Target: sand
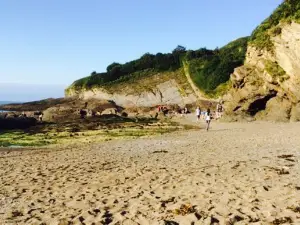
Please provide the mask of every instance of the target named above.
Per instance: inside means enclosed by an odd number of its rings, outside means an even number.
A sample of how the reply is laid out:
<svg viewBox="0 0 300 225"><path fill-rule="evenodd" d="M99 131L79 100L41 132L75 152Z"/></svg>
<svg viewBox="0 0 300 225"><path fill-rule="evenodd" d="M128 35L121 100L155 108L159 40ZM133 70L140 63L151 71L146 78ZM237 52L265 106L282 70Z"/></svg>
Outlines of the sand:
<svg viewBox="0 0 300 225"><path fill-rule="evenodd" d="M213 122L211 131L207 132L203 129L177 132L170 134L133 140L120 140L82 146L70 146L65 148L14 151L0 150L0 224L146 224L300 224L300 136L300 124L294 123L285 124L264 122L221 124Z"/></svg>

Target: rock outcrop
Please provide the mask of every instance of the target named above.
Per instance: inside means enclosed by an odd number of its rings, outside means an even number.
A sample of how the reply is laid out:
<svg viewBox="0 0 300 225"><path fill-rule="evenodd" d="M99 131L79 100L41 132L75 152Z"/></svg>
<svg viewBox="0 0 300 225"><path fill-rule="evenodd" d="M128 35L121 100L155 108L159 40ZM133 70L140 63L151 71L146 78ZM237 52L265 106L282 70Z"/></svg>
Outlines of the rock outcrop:
<svg viewBox="0 0 300 225"><path fill-rule="evenodd" d="M115 103L103 100L91 99L87 100L71 99L69 100L71 101L60 104L55 105L43 111L43 121L50 122L66 122L73 121L79 118L82 110L85 115L89 117L95 115L113 114L112 111L117 110L122 111L122 108L116 105Z"/></svg>
<svg viewBox="0 0 300 225"><path fill-rule="evenodd" d="M11 117L7 118L0 118L0 130L5 130L22 129L26 129L30 127L34 126L37 124L37 120L36 119L31 117L32 118L22 118L18 117L16 118Z"/></svg>
<svg viewBox="0 0 300 225"><path fill-rule="evenodd" d="M248 48L245 64L243 66L236 68L230 79L231 79L232 87L227 95L224 96L226 114L228 118L232 118L251 117L258 119L277 121L300 121L300 29L300 24L293 22L291 23L281 23L276 28L281 31L271 38L273 45L273 50L263 50L250 45Z"/></svg>

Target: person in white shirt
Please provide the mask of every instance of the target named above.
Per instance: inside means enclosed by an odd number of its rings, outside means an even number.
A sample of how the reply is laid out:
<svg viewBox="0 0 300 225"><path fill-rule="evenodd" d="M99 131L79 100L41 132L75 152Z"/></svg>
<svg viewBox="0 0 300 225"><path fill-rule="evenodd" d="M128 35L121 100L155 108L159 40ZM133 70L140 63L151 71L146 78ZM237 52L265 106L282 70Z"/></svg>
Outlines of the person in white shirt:
<svg viewBox="0 0 300 225"><path fill-rule="evenodd" d="M206 119L205 117L207 125L206 128L207 132L209 129L209 128L211 120L210 109L207 109L206 115Z"/></svg>
<svg viewBox="0 0 300 225"><path fill-rule="evenodd" d="M199 121L201 113L200 107L197 107L196 112L197 121Z"/></svg>

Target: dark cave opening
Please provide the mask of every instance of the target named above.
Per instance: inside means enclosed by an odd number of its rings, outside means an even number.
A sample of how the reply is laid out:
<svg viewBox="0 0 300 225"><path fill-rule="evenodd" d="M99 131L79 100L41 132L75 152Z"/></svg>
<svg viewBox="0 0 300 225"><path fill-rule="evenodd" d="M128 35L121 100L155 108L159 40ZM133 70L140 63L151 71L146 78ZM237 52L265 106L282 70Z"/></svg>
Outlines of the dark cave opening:
<svg viewBox="0 0 300 225"><path fill-rule="evenodd" d="M266 109L266 105L269 100L277 95L277 92L274 91L272 92L268 95L267 95L262 98L258 99L251 103L248 109L248 113L252 116L255 116L258 112Z"/></svg>

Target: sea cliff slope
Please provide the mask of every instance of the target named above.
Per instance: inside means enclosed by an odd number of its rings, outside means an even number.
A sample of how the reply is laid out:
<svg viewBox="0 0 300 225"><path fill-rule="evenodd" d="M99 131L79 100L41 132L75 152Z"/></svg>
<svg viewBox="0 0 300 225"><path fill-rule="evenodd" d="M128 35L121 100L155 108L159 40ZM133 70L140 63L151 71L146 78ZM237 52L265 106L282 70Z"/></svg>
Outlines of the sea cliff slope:
<svg viewBox="0 0 300 225"><path fill-rule="evenodd" d="M289 0L291 1L285 1L275 10L273 14L262 23L253 33L247 49L246 58L244 65L235 69L230 78L231 83L231 87L228 93L224 96L226 113L228 117L234 120L240 118L251 117L257 119L276 121L300 121L300 21L300 1Z"/></svg>

